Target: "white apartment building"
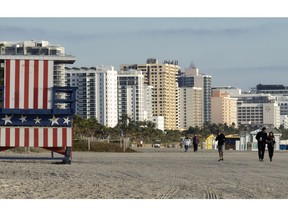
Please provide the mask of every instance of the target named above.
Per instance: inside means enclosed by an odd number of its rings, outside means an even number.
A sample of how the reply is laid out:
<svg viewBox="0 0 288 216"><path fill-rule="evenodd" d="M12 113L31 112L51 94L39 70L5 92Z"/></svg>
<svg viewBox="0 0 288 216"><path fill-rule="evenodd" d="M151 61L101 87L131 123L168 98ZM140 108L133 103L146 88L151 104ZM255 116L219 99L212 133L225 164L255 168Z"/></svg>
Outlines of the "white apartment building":
<svg viewBox="0 0 288 216"><path fill-rule="evenodd" d="M30 41L1 41L0 44L0 55L11 55L16 56L14 55L22 56L20 55L27 56L31 56L31 59L33 59L33 56L37 56L42 55L47 57L48 56L57 56L57 57L61 63L56 63L59 61L55 61L54 65L53 76L53 85L56 86L65 86L65 58L70 55L65 55L65 49L63 46L59 45L55 45L51 44L47 41L38 41L32 40ZM72 56L69 57L74 58L75 62L76 58Z"/></svg>
<svg viewBox="0 0 288 216"><path fill-rule="evenodd" d="M118 117L121 121L122 117L127 115L133 121L143 121L145 120L144 111L144 77L141 71L130 70L128 71L119 71L118 74Z"/></svg>
<svg viewBox="0 0 288 216"><path fill-rule="evenodd" d="M164 129L164 116L152 116L152 122L155 123L157 129L164 131L165 127Z"/></svg>
<svg viewBox="0 0 288 216"><path fill-rule="evenodd" d="M288 113L288 95L277 95L276 98L278 105L279 103L280 109L280 113L281 117L283 114L284 116L286 115L287 117Z"/></svg>
<svg viewBox="0 0 288 216"><path fill-rule="evenodd" d="M203 123L203 93L202 88L190 87L181 87L180 90L180 105L181 103L180 110L180 128L184 130L189 128L190 126L192 127L199 126L197 127L202 127Z"/></svg>
<svg viewBox="0 0 288 216"><path fill-rule="evenodd" d="M149 85L144 85L144 91L143 95L144 105L144 120L150 121L154 121L153 120L152 116L153 118L152 105L152 98L153 90L153 86Z"/></svg>
<svg viewBox="0 0 288 216"><path fill-rule="evenodd" d="M224 90L214 89L212 92L211 106L212 108L212 123L216 123L216 124L220 123L229 125L230 126L234 123L236 128L237 126L237 98L231 98L229 93L228 93Z"/></svg>
<svg viewBox="0 0 288 216"><path fill-rule="evenodd" d="M84 118L89 118L93 116L97 119L99 123L107 127L115 127L118 122L118 102L117 85L117 71L115 71L113 66L101 66L94 68L75 68L66 70L67 76L67 85L74 87L78 87L77 93L77 97L76 114L77 114Z"/></svg>
<svg viewBox="0 0 288 216"><path fill-rule="evenodd" d="M288 116L286 115L281 115L280 118L281 125L283 125L286 130L288 127Z"/></svg>
<svg viewBox="0 0 288 216"><path fill-rule="evenodd" d="M279 127L281 122L280 121L280 108L274 96L272 96L269 94L243 94L239 96L237 96L238 100L237 104L238 116L238 125L242 124L269 125L267 126Z"/></svg>

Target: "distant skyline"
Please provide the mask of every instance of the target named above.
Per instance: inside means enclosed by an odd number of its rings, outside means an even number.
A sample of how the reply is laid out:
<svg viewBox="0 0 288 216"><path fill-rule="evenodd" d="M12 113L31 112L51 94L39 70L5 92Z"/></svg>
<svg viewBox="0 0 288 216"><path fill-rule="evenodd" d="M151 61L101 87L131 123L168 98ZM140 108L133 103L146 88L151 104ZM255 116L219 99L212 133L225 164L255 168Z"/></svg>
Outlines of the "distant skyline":
<svg viewBox="0 0 288 216"><path fill-rule="evenodd" d="M240 88L244 91L254 87L258 84L279 84L288 85L287 75L288 71L288 18L160 18L81 18L0 18L0 41L46 40L53 44L59 44L65 47L66 53L77 56L75 64L69 67L89 67L103 65L113 65L118 71L120 64L145 63L147 58L157 58L161 63L165 60L178 60L181 69L188 68L192 62L199 68L201 73L212 76L212 86L224 86L228 85Z"/></svg>

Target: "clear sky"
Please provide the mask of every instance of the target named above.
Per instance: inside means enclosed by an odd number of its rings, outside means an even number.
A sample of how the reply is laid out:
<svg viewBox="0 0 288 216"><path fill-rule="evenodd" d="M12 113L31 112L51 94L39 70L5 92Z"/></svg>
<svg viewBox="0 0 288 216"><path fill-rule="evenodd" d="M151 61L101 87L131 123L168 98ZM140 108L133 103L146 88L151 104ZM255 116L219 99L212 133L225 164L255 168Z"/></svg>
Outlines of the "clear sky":
<svg viewBox="0 0 288 216"><path fill-rule="evenodd" d="M53 44L59 44L64 46L67 54L75 55L78 59L73 66L79 67L83 66L88 67L102 65L113 65L117 70L120 64L129 63L145 63L147 58L157 58L161 63L165 60L178 60L181 69L187 68L192 62L199 68L201 73L212 75L212 86L229 85L247 90L259 84L283 84L288 86L288 54L288 18L248 18L242 17L238 18L200 17L144 17L140 18L130 17L79 17L50 17L46 18L32 17L28 18L18 17L0 17L0 41L47 40Z"/></svg>

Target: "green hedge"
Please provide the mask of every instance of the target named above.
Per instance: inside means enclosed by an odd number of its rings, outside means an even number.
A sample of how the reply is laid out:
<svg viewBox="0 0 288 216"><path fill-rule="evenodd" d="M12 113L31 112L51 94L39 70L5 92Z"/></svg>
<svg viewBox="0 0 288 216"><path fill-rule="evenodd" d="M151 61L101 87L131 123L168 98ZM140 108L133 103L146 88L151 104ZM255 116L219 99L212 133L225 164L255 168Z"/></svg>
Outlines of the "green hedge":
<svg viewBox="0 0 288 216"><path fill-rule="evenodd" d="M115 143L99 142L91 142L90 145L90 151L97 152L123 152L123 148L121 147L120 147L119 143ZM86 140L74 140L74 142L72 148L73 151L88 151L88 141ZM136 152L129 147L125 149L125 152Z"/></svg>

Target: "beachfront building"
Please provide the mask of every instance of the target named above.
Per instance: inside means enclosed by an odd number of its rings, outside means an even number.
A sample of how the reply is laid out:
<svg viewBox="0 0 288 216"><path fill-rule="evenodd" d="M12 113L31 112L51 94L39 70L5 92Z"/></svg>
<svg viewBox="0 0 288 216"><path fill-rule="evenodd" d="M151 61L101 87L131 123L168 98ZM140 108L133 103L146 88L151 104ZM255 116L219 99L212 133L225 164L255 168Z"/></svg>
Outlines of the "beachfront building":
<svg viewBox="0 0 288 216"><path fill-rule="evenodd" d="M77 93L76 114L80 115L82 118L86 118L95 117L99 123L107 127L115 127L118 122L118 107L117 100L118 102L117 85L117 71L115 71L113 66L105 66L101 65L103 66L87 68L86 67L78 68L66 68L67 80L67 86L78 87Z"/></svg>
<svg viewBox="0 0 288 216"><path fill-rule="evenodd" d="M202 127L203 123L203 93L202 88L190 87L180 87L180 105L181 103L180 110L180 125L182 130L186 130L190 127L194 127L199 126L197 127Z"/></svg>
<svg viewBox="0 0 288 216"><path fill-rule="evenodd" d="M151 121L153 121L152 103L153 86L149 85L144 85L143 102L144 100L144 120ZM164 125L163 126L164 128Z"/></svg>
<svg viewBox="0 0 288 216"><path fill-rule="evenodd" d="M215 90L222 90L220 91L225 92L227 93L231 96L236 96L241 95L242 91L241 89L235 87L229 86L218 86L210 88L212 89L212 93L214 89Z"/></svg>
<svg viewBox="0 0 288 216"><path fill-rule="evenodd" d="M128 71L119 71L118 74L118 117L120 122L123 116L125 116L129 117L132 121L143 121L145 120L144 111L144 77L141 71L130 70Z"/></svg>
<svg viewBox="0 0 288 216"><path fill-rule="evenodd" d="M152 118L152 122L155 123L155 128L160 130L164 131L165 127L164 129L164 116L153 116Z"/></svg>
<svg viewBox="0 0 288 216"><path fill-rule="evenodd" d="M60 45L55 45L51 44L47 41L39 41L32 40L28 41L20 41L16 42L12 41L4 41L0 42L0 55L4 55L23 56L20 58L24 59L24 55L26 57L31 56L25 59L36 59L36 56L43 56L43 59L54 57L56 57L59 59L63 59L63 63L57 63L53 65L53 85L58 86L65 86L65 65L67 57L65 53L65 48ZM74 62L76 59L74 56Z"/></svg>
<svg viewBox="0 0 288 216"><path fill-rule="evenodd" d="M283 85L268 85L258 84L255 89L255 93L260 94L270 94L274 96L276 96L276 100L278 103L280 107L280 115L288 115L288 87Z"/></svg>
<svg viewBox="0 0 288 216"><path fill-rule="evenodd" d="M255 89L254 92L258 94L263 94L280 95L288 95L288 87L283 85L278 85L272 84L268 85L258 84Z"/></svg>
<svg viewBox="0 0 288 216"><path fill-rule="evenodd" d="M203 110L202 108L203 116L203 122L211 122L211 85L212 77L209 75L205 75L200 73L198 68L195 65L191 64L189 68L185 68L184 72L180 72L178 76L178 82L179 88L182 87L195 87L200 88L202 89L203 99Z"/></svg>
<svg viewBox="0 0 288 216"><path fill-rule="evenodd" d="M287 122L288 110L288 87L283 85L277 85L273 84L269 85L258 84L254 90L255 93L261 94L270 94L276 97L276 100L280 108L280 112L281 124L282 125L286 128L288 128Z"/></svg>
<svg viewBox="0 0 288 216"><path fill-rule="evenodd" d="M225 91L217 89L212 90L212 97L211 102L212 106L212 123L214 123L218 124L219 123L226 124L231 127L234 123L235 127L237 127L237 98L231 98L229 93Z"/></svg>
<svg viewBox="0 0 288 216"><path fill-rule="evenodd" d="M280 108L276 100L276 97L269 94L242 94L237 97L237 109L238 125L266 125L276 127L278 128L280 125Z"/></svg>
<svg viewBox="0 0 288 216"><path fill-rule="evenodd" d="M148 59L145 64L121 64L120 70L127 71L131 69L135 70L139 70L143 72L144 78L144 84L151 86L153 86L152 91L152 113L153 117L158 116L164 116L164 127L166 131L172 129L176 130L180 128L179 92L178 87L176 80L177 75L179 70L178 61L164 61L164 63L159 63L157 59Z"/></svg>
<svg viewBox="0 0 288 216"><path fill-rule="evenodd" d="M286 130L288 127L288 115L280 115L280 120L282 126L283 124L283 126Z"/></svg>

